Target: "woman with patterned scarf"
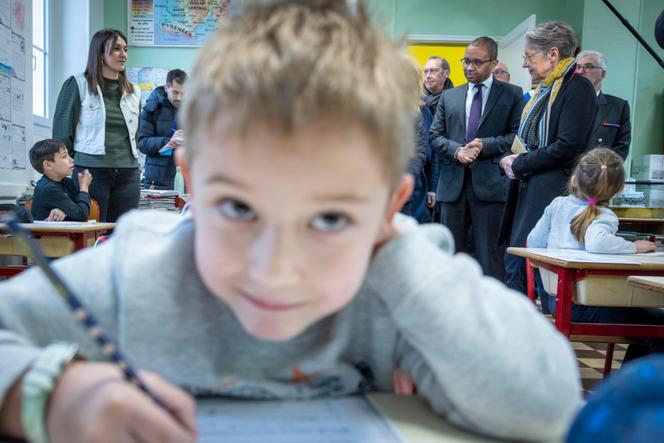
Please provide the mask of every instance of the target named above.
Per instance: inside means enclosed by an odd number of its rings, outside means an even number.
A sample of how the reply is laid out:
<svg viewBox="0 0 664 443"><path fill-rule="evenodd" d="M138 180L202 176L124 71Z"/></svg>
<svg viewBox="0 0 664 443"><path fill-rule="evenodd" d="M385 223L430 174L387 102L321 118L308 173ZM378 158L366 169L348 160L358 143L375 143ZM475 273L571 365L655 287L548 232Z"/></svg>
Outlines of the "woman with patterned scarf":
<svg viewBox="0 0 664 443"><path fill-rule="evenodd" d="M500 165L512 180L504 212L499 243L521 247L525 246L527 236L552 200L566 192L566 185L575 161L587 148L595 115L598 107L595 92L590 82L575 73L576 64L574 58L577 42L573 30L567 24L560 22L546 22L527 32L523 67L536 77L544 79L537 88L523 111L518 134L527 152L508 155L501 159ZM505 262L505 282L509 287L526 293L525 260L506 253Z"/></svg>

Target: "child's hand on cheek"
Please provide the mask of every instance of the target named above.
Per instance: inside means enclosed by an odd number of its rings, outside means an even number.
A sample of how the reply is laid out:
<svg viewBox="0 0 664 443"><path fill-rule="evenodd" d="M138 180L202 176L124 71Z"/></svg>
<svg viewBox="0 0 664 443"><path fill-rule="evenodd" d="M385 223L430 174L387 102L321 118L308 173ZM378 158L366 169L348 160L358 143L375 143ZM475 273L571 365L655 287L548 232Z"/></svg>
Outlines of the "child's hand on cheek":
<svg viewBox="0 0 664 443"><path fill-rule="evenodd" d="M374 256L380 249L382 247L389 242L405 232L407 230L406 227L399 223L397 220L399 216L395 215L391 222L383 226L379 235L378 240L375 245L373 253Z"/></svg>
<svg viewBox="0 0 664 443"><path fill-rule="evenodd" d="M188 394L154 374L142 373L141 376L150 390L166 405L170 412L163 409L137 388L124 380L118 368L112 364L100 363L76 362L68 366L58 382L49 400L47 414L47 428L51 443L100 442L192 442L196 441L195 402Z"/></svg>

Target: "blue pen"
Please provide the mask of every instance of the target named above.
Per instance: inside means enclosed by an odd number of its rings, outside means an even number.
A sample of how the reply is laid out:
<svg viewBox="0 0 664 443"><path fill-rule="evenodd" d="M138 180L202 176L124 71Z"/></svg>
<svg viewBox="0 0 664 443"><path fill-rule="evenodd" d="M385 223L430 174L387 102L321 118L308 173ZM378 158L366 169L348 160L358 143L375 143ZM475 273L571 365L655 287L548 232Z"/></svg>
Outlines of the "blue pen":
<svg viewBox="0 0 664 443"><path fill-rule="evenodd" d="M620 128L621 126L620 124L605 122L603 122L602 125L606 127L611 127Z"/></svg>
<svg viewBox="0 0 664 443"><path fill-rule="evenodd" d="M12 214L4 218L10 232L23 242L27 248L31 257L53 285L61 297L66 301L74 316L85 328L89 336L94 339L101 349L102 353L114 363L119 366L123 373L125 379L136 386L153 400L159 406L167 410L163 402L149 390L139 377L136 370L132 367L111 338L104 333L100 325L90 311L81 303L79 299L49 264L47 259L37 242L20 226L16 214Z"/></svg>

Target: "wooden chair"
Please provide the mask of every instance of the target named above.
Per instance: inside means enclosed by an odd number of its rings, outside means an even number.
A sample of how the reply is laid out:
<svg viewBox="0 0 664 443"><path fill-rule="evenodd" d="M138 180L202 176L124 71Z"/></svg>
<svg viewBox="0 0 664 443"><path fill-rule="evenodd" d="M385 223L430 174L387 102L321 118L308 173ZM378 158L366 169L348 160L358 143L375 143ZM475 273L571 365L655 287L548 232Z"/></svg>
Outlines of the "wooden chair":
<svg viewBox="0 0 664 443"><path fill-rule="evenodd" d="M88 220L94 220L98 222L100 221L100 208L98 203L94 198L90 198L90 210L88 216Z"/></svg>
<svg viewBox="0 0 664 443"><path fill-rule="evenodd" d="M100 208L98 202L94 198L90 198L90 208L87 219L90 220L94 220L98 222L100 221ZM29 198L24 202L24 206L30 211L31 211L33 199Z"/></svg>

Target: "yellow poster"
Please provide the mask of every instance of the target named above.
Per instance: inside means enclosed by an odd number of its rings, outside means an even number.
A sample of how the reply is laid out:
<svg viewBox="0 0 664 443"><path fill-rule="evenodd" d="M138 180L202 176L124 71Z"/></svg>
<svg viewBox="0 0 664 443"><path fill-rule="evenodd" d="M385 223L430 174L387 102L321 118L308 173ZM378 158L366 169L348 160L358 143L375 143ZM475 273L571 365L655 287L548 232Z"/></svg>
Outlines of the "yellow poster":
<svg viewBox="0 0 664 443"><path fill-rule="evenodd" d="M467 82L463 74L462 66L460 61L464 56L466 44L448 44L434 43L430 44L424 43L413 43L408 46L408 53L415 58L422 68L430 56L440 56L446 59L450 66L450 77L455 87Z"/></svg>

